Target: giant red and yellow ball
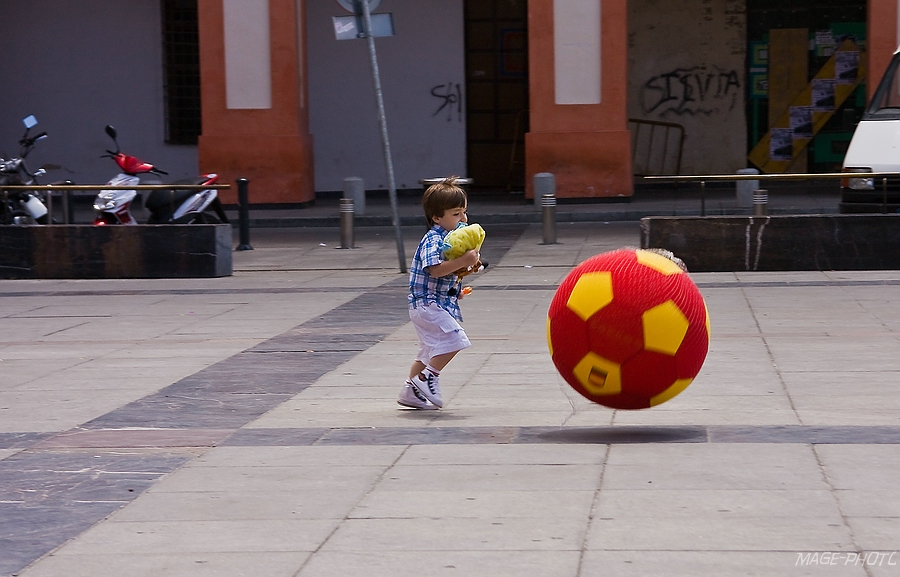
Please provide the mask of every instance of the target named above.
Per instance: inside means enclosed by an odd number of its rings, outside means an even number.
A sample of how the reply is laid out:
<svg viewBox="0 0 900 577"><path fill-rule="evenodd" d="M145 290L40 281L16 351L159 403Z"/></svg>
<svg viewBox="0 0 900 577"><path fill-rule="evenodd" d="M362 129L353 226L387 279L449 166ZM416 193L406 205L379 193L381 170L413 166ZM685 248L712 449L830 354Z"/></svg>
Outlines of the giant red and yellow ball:
<svg viewBox="0 0 900 577"><path fill-rule="evenodd" d="M552 359L558 371L568 384L589 400L614 409L641 409L661 404L682 392L698 374L707 355L710 333L708 312L704 299L689 275L673 260L658 252L639 249L621 249L591 257L576 267L559 286L549 308L547 324L548 342Z"/></svg>

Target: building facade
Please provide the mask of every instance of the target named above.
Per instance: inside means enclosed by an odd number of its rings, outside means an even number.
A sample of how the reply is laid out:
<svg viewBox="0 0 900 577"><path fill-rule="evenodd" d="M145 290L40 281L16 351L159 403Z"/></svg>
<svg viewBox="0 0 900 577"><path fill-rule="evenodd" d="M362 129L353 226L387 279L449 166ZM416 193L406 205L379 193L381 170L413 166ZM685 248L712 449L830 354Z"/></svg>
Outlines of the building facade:
<svg viewBox="0 0 900 577"><path fill-rule="evenodd" d="M530 192L534 173L554 172L559 197L628 197L634 190L634 174L654 172L693 174L729 173L751 165L747 155L764 138L780 112L832 56L838 43L849 38L857 45L867 78L812 140L793 170L833 170L866 98L899 42L898 0L663 0L386 0L374 2L376 14L390 14L395 34L374 39L391 154L398 189L418 189L420 179L453 174L474 178L473 191ZM344 177L362 177L370 191L388 187L369 51L365 39L337 40L335 25L351 14L335 0L139 0L123 4L109 0L8 0L0 41L14 57L0 62L7 89L0 95L0 153L14 154L23 116L34 113L49 136L32 155L35 166L48 165L48 179L69 178L80 183L103 183L117 171L111 160L99 158L110 145L102 126L115 125L122 149L167 170L175 178L208 171L221 173L223 181L250 178L253 203L300 205L313 202L317 194L340 190ZM681 126L684 140L664 145L647 139L646 128ZM678 149L679 166L663 157Z"/></svg>

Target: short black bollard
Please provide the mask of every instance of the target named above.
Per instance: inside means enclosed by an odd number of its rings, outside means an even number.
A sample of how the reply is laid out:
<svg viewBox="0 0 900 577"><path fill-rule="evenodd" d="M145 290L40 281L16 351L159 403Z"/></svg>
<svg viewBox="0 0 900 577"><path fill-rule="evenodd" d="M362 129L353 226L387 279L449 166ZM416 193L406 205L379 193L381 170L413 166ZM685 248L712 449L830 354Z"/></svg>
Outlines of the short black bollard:
<svg viewBox="0 0 900 577"><path fill-rule="evenodd" d="M348 199L352 199L354 203L354 214L359 215L365 215L366 203L364 180L359 177L346 177L343 182L343 198Z"/></svg>
<svg viewBox="0 0 900 577"><path fill-rule="evenodd" d="M768 191L765 189L758 189L753 192L753 198L754 216L766 216L768 212L767 208L768 202Z"/></svg>
<svg viewBox="0 0 900 577"><path fill-rule="evenodd" d="M239 236L240 234L239 244L236 250L241 251L254 249L250 244L249 235L249 212L248 189L248 179L244 178L237 178L237 183L239 207Z"/></svg>
<svg viewBox="0 0 900 577"><path fill-rule="evenodd" d="M543 228L543 244L556 244L556 197L552 194L544 194L541 199Z"/></svg>
<svg viewBox="0 0 900 577"><path fill-rule="evenodd" d="M541 172L543 173L538 173L533 176L534 200L535 207L537 208L541 207L541 199L546 195L556 195L556 189L555 178L554 174L547 172Z"/></svg>
<svg viewBox="0 0 900 577"><path fill-rule="evenodd" d="M340 201L340 244L342 249L350 249L354 248L354 226L353 222L354 216L354 200L351 198L342 198Z"/></svg>

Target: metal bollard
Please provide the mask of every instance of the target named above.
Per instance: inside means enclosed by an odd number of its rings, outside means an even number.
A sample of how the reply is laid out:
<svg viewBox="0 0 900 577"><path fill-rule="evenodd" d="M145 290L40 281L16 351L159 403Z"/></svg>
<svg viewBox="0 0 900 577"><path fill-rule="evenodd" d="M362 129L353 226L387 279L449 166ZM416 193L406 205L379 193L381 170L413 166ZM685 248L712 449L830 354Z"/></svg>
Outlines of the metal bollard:
<svg viewBox="0 0 900 577"><path fill-rule="evenodd" d="M364 182L362 178L358 177L348 177L343 180L343 198L348 199L352 199L354 203L354 213L358 215L365 215L366 206Z"/></svg>
<svg viewBox="0 0 900 577"><path fill-rule="evenodd" d="M342 249L349 249L354 248L354 232L353 228L354 212L354 203L353 199L346 199L342 198L340 201L340 240Z"/></svg>
<svg viewBox="0 0 900 577"><path fill-rule="evenodd" d="M70 190L63 190L61 194L62 200L63 224L67 225L72 223L72 216L70 210Z"/></svg>
<svg viewBox="0 0 900 577"><path fill-rule="evenodd" d="M543 244L556 244L556 197L552 194L544 194L541 201L543 222Z"/></svg>
<svg viewBox="0 0 900 577"><path fill-rule="evenodd" d="M248 188L248 179L244 178L238 178L236 182L238 191L239 213L239 225L240 237L239 244L236 250L241 251L254 249L250 244L249 235L249 211Z"/></svg>
<svg viewBox="0 0 900 577"><path fill-rule="evenodd" d="M758 189L753 192L753 198L754 216L763 216L767 215L768 194L766 189Z"/></svg>
<svg viewBox="0 0 900 577"><path fill-rule="evenodd" d="M735 184L736 186L736 205L740 208L750 208L752 205L752 197L753 191L759 189L759 180L737 180ZM760 171L754 168L745 168L737 170L737 175L758 175Z"/></svg>
<svg viewBox="0 0 900 577"><path fill-rule="evenodd" d="M535 201L534 203L536 208L541 205L538 199L542 199L546 195L555 195L556 190L555 183L555 177L552 173L546 172L534 174L533 181L534 197Z"/></svg>

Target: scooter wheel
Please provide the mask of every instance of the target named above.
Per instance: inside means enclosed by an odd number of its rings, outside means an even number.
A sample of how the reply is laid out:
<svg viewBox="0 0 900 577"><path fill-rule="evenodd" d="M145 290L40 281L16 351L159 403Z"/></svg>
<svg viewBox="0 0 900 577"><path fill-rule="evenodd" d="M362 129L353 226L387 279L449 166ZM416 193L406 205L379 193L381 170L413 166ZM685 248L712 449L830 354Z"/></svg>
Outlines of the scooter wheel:
<svg viewBox="0 0 900 577"><path fill-rule="evenodd" d="M23 210L13 210L9 215L9 222L6 224L17 225L33 224L34 220L29 213Z"/></svg>

